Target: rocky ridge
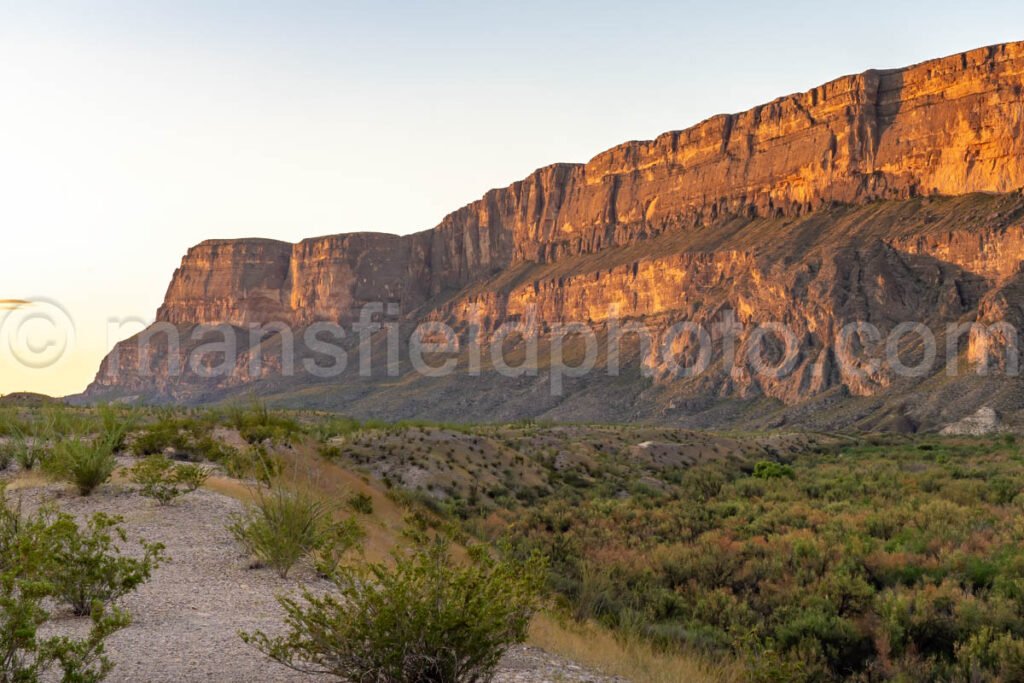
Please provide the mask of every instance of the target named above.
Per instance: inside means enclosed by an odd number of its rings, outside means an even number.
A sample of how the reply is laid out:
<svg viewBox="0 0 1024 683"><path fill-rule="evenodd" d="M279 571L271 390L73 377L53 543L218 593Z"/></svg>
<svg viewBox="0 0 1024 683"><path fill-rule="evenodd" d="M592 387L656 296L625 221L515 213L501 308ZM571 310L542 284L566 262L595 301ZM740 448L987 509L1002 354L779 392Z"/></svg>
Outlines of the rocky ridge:
<svg viewBox="0 0 1024 683"><path fill-rule="evenodd" d="M738 339L740 355L747 352L753 323L782 322L796 334L799 357L785 378L764 378L720 363L722 339L714 335L711 368L699 378L682 378L658 358L640 361L650 376L631 379L635 410L626 415L589 408L581 398L598 380L582 381L575 396L555 401L524 400L516 414L566 414L576 417L731 422L741 413L714 414L718 400L768 401L782 406L782 420L803 420L811 403L877 397L836 418L836 424L898 414L916 428L977 410L973 397L991 390L941 387L957 396L951 405L932 409L903 400L943 370L909 382L885 370L862 372L843 361L836 334L850 321L868 321L885 334L909 319L943 331L948 325L1020 317L1018 291L1024 243L1024 147L1020 133L1024 112L1024 42L976 50L902 69L867 71L733 115L716 116L692 128L614 147L584 164L556 164L451 213L436 228L407 236L359 233L314 238L294 244L265 240L210 240L190 249L173 278L157 321L188 329L209 323L238 326L279 321L301 328L317 321L351 322L365 303L395 304L399 323L443 321L460 330L477 321L488 335L504 323L527 321L544 332L560 322L579 321L594 325L603 341L610 317L645 321L662 344L673 322L689 320L711 328L729 310L746 329ZM255 378L238 371L216 381L167 372L175 354L165 349L142 360L129 339L107 359L86 397L127 396L152 400L217 401L258 381L262 392L301 405L291 394L313 380L283 381L274 351ZM416 413L417 405L381 384L345 377L345 384L360 383L359 395L325 389L305 396L314 405L361 412ZM966 332L964 345L967 361L1000 359L1005 341ZM493 389L463 382L458 391L481 395ZM415 378L425 394L443 384ZM853 346L871 349L873 340L859 337ZM466 414L454 405L437 414ZM688 358L685 340L673 348ZM1024 406L1000 406L1004 415ZM963 383L989 386L991 378Z"/></svg>

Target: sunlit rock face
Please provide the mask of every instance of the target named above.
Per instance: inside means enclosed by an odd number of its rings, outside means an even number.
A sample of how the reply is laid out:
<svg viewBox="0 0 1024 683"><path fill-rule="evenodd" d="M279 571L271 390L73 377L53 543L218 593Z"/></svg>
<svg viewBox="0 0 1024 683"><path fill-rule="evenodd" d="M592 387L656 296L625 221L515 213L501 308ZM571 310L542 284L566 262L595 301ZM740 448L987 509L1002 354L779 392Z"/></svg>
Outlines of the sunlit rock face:
<svg viewBox="0 0 1024 683"><path fill-rule="evenodd" d="M674 323L685 319L708 327L716 350L709 371L699 378L684 378L656 357L643 360L653 382L687 398L670 405L694 405L704 397L776 400L794 407L817 395L871 397L915 390L885 368L859 367L846 357L878 349L879 343L860 332L838 344L839 332L851 321L869 322L885 334L909 319L934 326L1021 318L1021 263L1024 258L1024 138L1024 42L981 49L909 67L844 77L804 93L787 96L740 114L717 116L689 129L615 147L584 164L553 164L450 214L435 228L407 236L366 233L325 236L291 244L268 240L211 240L191 248L174 275L157 320L180 326L284 322L301 328L317 321L352 322L366 303L394 304L404 322L443 321L459 329L477 321L488 335L508 321L528 321L543 331L560 322L586 322L603 333L618 319L644 321L659 345ZM737 339L739 355L747 352L753 325L777 321L792 331L798 353L792 373L769 379L720 363L722 338L712 329L728 312L742 328ZM203 381L187 376L170 380L157 361L148 380L127 365L139 359L127 351L105 362L90 395L130 388L133 393L196 397ZM964 331L963 358L970 364L1005 357L1006 334ZM221 391L268 378L272 362L254 378L238 372L216 384ZM660 393L646 414L658 416L668 410ZM686 339L669 344L686 358Z"/></svg>

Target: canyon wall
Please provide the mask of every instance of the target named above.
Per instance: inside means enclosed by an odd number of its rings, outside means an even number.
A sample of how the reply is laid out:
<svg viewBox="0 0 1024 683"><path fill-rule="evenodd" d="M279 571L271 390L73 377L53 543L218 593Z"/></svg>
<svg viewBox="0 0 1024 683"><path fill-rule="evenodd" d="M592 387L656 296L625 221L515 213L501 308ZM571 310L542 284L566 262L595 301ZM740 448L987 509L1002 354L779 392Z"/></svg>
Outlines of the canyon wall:
<svg viewBox="0 0 1024 683"><path fill-rule="evenodd" d="M432 297L460 289L523 262L547 262L647 239L670 229L709 225L730 216L786 217L810 212L835 203L860 204L880 199L904 199L922 195L960 195L976 192L1006 193L1024 187L1024 101L1024 42L976 50L906 68L846 76L804 93L787 96L740 114L717 116L689 129L665 134L652 141L627 143L606 151L585 164L551 165L508 187L495 190L444 218L435 229L404 237L379 234L341 235L308 240L294 246L263 240L208 241L190 250L174 277L158 318L174 322L260 321L270 315L291 319L344 318L353 304L369 299L401 301L403 310L412 312Z"/></svg>
<svg viewBox="0 0 1024 683"><path fill-rule="evenodd" d="M303 326L320 320L349 322L366 302L394 303L405 321L437 320L459 325L479 317L490 332L506 321L530 318L545 327L562 320L604 324L609 315L654 321L655 335L664 335L673 319L711 324L729 310L742 322L781 321L799 335L799 360L792 376L760 382L728 367L700 387L721 396L766 396L791 404L838 387L857 397L884 393L894 380L883 373L849 375L837 367L836 332L849 320L866 320L888 330L907 318L937 323L991 319L1000 311L1016 311L1024 243L1024 42L975 50L902 69L867 71L733 115L716 116L688 129L614 147L584 164L554 164L447 215L436 228L405 236L361 232L313 238L294 244L262 239L210 240L190 249L173 277L157 321L180 326L282 322ZM146 388L123 363L109 361L90 392ZM970 358L993 354L990 343L972 337ZM654 362L658 381L673 381L671 370ZM172 383L164 381L154 391L174 394Z"/></svg>

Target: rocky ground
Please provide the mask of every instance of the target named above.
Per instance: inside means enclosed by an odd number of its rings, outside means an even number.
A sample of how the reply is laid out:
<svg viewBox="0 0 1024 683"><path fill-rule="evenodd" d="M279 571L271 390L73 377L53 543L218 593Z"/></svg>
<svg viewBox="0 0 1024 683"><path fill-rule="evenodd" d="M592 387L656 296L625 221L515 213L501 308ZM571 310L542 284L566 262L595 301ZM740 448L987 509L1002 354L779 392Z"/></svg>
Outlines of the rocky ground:
<svg viewBox="0 0 1024 683"><path fill-rule="evenodd" d="M242 509L239 501L204 489L183 497L164 507L139 495L128 485L107 484L91 497L80 497L63 485L47 484L14 488L8 495L21 498L26 509L47 501L63 510L80 518L99 511L122 516L132 545L140 538L163 543L170 558L145 585L122 601L133 617L133 624L109 638L108 651L116 666L108 681L129 683L198 681L279 683L333 679L305 676L276 664L242 642L237 634L241 630L275 630L281 621L274 595L295 590L301 584L324 589L328 586L307 569L298 569L285 581L267 569L249 569L247 555L226 529L230 516ZM508 651L495 682L518 683L550 681L606 683L609 679L535 648L520 646ZM63 633L85 629L87 620L56 613L53 628Z"/></svg>

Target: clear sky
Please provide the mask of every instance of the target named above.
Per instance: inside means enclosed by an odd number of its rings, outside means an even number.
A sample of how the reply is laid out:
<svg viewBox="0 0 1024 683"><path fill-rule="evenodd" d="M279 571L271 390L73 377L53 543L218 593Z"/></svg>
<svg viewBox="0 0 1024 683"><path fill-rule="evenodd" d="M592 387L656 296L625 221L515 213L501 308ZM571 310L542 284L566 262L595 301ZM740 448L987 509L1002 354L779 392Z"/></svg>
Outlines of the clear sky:
<svg viewBox="0 0 1024 683"><path fill-rule="evenodd" d="M186 248L208 237L262 236L292 241L320 234L358 230L410 232L432 227L448 212L551 162L585 160L622 141L647 138L869 68L896 67L985 45L1024 38L1024 4L1020 0L896 2L556 2L311 2L146 2L0 0L0 221L4 259L0 269L0 299L50 300L10 311L0 303L0 394L25 389L61 395L84 389L111 343L139 328L111 326L109 320L151 320ZM54 312L53 303L68 313L75 334L57 333L29 311Z"/></svg>

